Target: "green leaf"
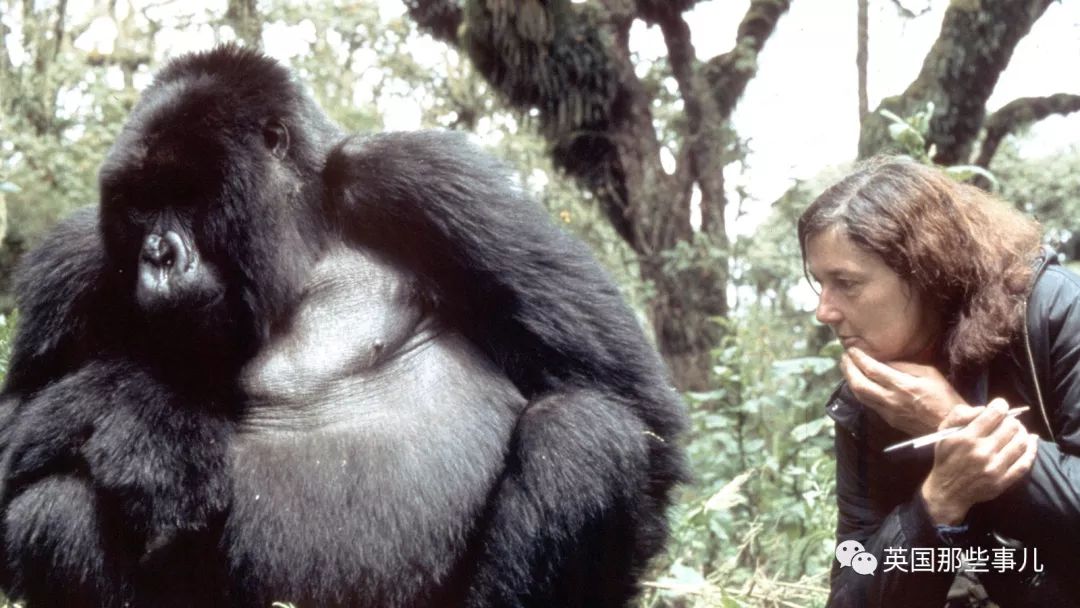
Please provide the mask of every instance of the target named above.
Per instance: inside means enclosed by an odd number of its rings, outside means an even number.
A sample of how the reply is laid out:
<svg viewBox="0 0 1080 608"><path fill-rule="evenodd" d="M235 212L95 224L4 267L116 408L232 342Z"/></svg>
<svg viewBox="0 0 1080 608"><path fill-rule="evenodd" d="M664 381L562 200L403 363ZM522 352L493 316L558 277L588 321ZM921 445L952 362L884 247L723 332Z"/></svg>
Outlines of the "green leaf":
<svg viewBox="0 0 1080 608"><path fill-rule="evenodd" d="M893 122L898 123L902 125L910 127L905 120L896 114L887 109L882 108L878 110L878 113Z"/></svg>
<svg viewBox="0 0 1080 608"><path fill-rule="evenodd" d="M749 470L741 473L727 483L717 492L705 502L705 509L709 511L726 511L738 505L746 503L746 498L742 492L742 487L752 474L754 470Z"/></svg>
<svg viewBox="0 0 1080 608"><path fill-rule="evenodd" d="M703 392L687 392L686 395L688 399L695 403L699 403L719 400L724 398L728 393L727 389L722 388Z"/></svg>
<svg viewBox="0 0 1080 608"><path fill-rule="evenodd" d="M824 415L819 418L797 426L792 429L790 435L792 439L798 442L803 442L812 437L822 434L832 424L832 420Z"/></svg>
<svg viewBox="0 0 1080 608"><path fill-rule="evenodd" d="M700 570L685 565L678 561L669 568L668 576L662 577L657 581L657 585L677 596L690 595L698 593L707 588L709 584Z"/></svg>
<svg viewBox="0 0 1080 608"><path fill-rule="evenodd" d="M821 375L830 370L836 365L836 361L828 357L800 357L773 362L772 366L773 372L778 375L788 376L802 374L807 372L816 375Z"/></svg>
<svg viewBox="0 0 1080 608"><path fill-rule="evenodd" d="M993 173L982 167L977 165L956 165L945 168L945 172L954 178L960 181L966 181L977 175L987 179L991 184L991 191L997 191L1000 187L1000 183Z"/></svg>

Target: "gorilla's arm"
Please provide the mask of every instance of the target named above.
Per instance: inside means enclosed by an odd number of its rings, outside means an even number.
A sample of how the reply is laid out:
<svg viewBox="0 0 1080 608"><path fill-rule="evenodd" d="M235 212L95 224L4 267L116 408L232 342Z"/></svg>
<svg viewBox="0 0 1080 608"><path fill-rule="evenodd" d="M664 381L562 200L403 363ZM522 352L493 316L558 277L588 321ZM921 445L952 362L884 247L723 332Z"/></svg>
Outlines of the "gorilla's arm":
<svg viewBox="0 0 1080 608"><path fill-rule="evenodd" d="M45 236L43 242L28 253L21 262L15 277L19 330L15 333L4 389L4 396L25 395L74 370L86 359L95 341L89 334L100 329L91 325L93 311L106 287L104 254L98 229L97 208L88 207L77 211L61 222Z"/></svg>
<svg viewBox="0 0 1080 608"><path fill-rule="evenodd" d="M10 437L2 455L0 501L5 516L0 527L6 553L0 561L0 581L13 597L51 598L55 605L86 606L161 605L131 596L138 572L167 571L184 598L216 573L214 557L220 517L226 509L229 496L223 453L229 424L220 418L208 419L134 363L111 359L91 361L20 401L19 415L6 423L5 433Z"/></svg>
<svg viewBox="0 0 1080 608"><path fill-rule="evenodd" d="M74 213L51 230L40 244L22 258L15 275L15 291L17 295L18 325L9 357L7 373L0 399L0 455L5 455L16 431L12 416L25 398L57 379L73 372L86 360L91 320L89 312L99 296L102 285L103 259L95 209L85 208ZM7 467L6 461L0 458L0 467Z"/></svg>
<svg viewBox="0 0 1080 608"><path fill-rule="evenodd" d="M664 540L663 511L674 483L685 478L683 464L674 442L685 422L682 408L657 357L616 287L585 246L556 227L543 210L511 185L504 169L457 134L431 132L386 134L348 139L332 152L326 167L329 209L349 241L383 250L410 268L418 269L434 296L439 312L458 326L501 367L531 402L517 424L506 470L491 500L488 527L474 545L476 574L468 605L620 605L633 594L635 576ZM536 588L536 580L550 580L548 588Z"/></svg>
<svg viewBox="0 0 1080 608"><path fill-rule="evenodd" d="M352 238L395 255L422 272L443 298L444 313L457 314L472 330L526 394L536 394L563 383L598 385L632 399L630 406L656 434L667 437L678 433L683 421L665 371L617 288L584 244L555 225L544 209L511 185L506 168L454 132L391 133L347 139L330 154L325 177L330 193L330 213Z"/></svg>
<svg viewBox="0 0 1080 608"><path fill-rule="evenodd" d="M8 592L34 594L33 584L44 584L39 597L56 593L64 581L82 580L84 585L64 592L88 605L120 605L134 562L148 563L190 548L193 534L202 534L225 509L227 498L223 451L226 423L218 416L207 423L145 367L115 349L123 325L132 322L108 272L99 230L97 208L83 208L61 221L21 261L16 274L18 325L0 405L0 506L6 515L0 529L7 554L0 567L0 578ZM123 515L116 521L101 519L103 501ZM58 577L51 583L24 573L47 571ZM52 563L42 562L52 549L65 560Z"/></svg>

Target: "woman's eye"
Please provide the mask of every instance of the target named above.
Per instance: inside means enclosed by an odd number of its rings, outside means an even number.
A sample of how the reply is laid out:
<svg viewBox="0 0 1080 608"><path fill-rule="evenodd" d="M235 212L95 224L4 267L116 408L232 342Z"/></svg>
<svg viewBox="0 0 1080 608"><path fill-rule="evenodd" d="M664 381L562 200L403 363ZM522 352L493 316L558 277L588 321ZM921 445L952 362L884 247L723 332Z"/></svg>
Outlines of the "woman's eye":
<svg viewBox="0 0 1080 608"><path fill-rule="evenodd" d="M835 282L836 287L842 291L849 292L858 286L857 282L855 281L844 279L836 279Z"/></svg>

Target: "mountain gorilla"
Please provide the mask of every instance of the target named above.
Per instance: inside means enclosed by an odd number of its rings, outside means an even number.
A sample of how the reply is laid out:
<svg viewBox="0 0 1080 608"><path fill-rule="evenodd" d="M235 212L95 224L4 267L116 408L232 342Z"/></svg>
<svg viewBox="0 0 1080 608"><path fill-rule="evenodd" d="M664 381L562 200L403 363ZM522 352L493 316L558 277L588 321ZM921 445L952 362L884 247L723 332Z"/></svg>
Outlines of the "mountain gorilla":
<svg viewBox="0 0 1080 608"><path fill-rule="evenodd" d="M303 606L625 606L645 564L662 546L671 488L685 476L677 438L685 417L656 356L615 287L583 245L563 232L512 186L503 169L460 137L439 132L345 136L279 65L258 53L231 46L174 60L161 72L136 107L100 170L100 208L80 211L60 225L22 264L17 284L20 319L1 405L0 582L8 594L37 606L267 606L278 599Z"/></svg>

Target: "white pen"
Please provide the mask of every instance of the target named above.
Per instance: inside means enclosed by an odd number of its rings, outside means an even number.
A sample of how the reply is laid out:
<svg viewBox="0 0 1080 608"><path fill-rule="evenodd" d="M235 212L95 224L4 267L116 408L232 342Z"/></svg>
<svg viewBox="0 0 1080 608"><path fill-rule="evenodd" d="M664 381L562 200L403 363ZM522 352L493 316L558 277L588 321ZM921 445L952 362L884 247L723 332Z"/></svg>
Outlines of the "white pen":
<svg viewBox="0 0 1080 608"><path fill-rule="evenodd" d="M882 452L888 452L909 446L917 448L933 444L965 428L961 426L951 427L936 432L911 439L891 445L885 448ZM1009 417L1014 417L1029 410L1028 406L1014 408L1009 410L1006 415Z"/></svg>

